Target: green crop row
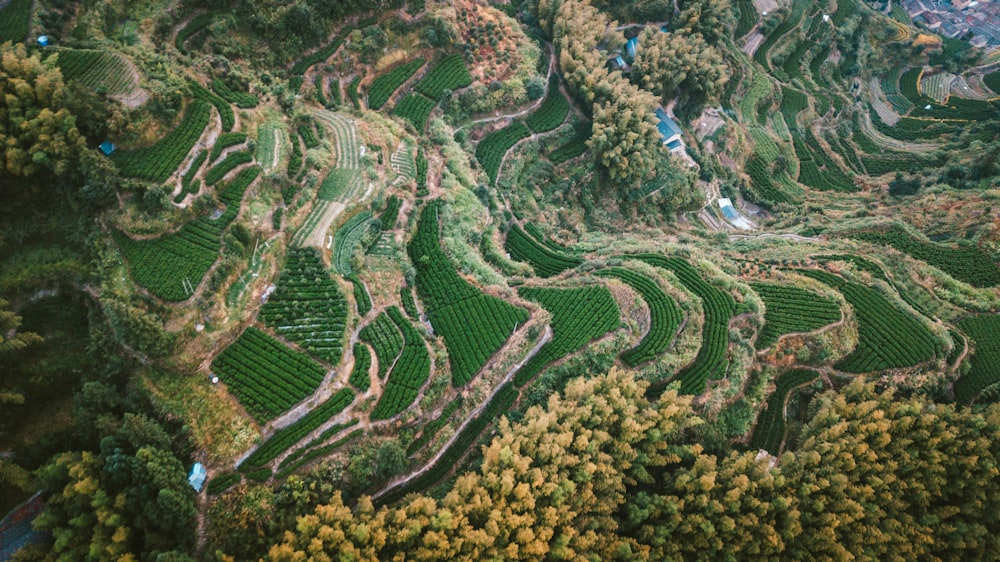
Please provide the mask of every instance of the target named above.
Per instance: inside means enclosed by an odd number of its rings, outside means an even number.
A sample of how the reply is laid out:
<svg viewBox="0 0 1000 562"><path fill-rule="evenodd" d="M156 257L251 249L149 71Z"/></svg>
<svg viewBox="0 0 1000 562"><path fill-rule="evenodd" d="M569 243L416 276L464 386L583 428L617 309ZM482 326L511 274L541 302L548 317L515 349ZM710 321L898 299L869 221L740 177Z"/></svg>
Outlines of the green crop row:
<svg viewBox="0 0 1000 562"><path fill-rule="evenodd" d="M381 227L382 231L392 230L395 226L398 220L398 215L403 201L395 195L392 195L387 199L385 208L379 218L381 223Z"/></svg>
<svg viewBox="0 0 1000 562"><path fill-rule="evenodd" d="M579 349L591 341L616 328L620 322L620 311L609 291L604 285L569 289L542 288L536 287L521 287L518 292L521 297L541 304L551 315L552 339L547 343L516 372L513 381L516 386L522 387L540 373L550 364Z"/></svg>
<svg viewBox="0 0 1000 562"><path fill-rule="evenodd" d="M350 275L352 271L351 260L355 245L364 235L367 230L372 217L371 211L364 211L354 215L337 230L334 236L334 244L332 260L335 270L342 275Z"/></svg>
<svg viewBox="0 0 1000 562"><path fill-rule="evenodd" d="M697 355L692 363L678 372L675 379L681 380L681 393L698 395L704 392L708 380L721 378L727 371L729 364L727 357L729 338L729 322L736 310L736 305L732 296L727 292L717 288L705 281L694 267L684 259L676 257L668 258L654 254L640 254L631 257L673 272L682 285L701 299L705 319L702 335L702 343ZM650 386L649 393L654 394L664 389L665 384L658 383Z"/></svg>
<svg viewBox="0 0 1000 562"><path fill-rule="evenodd" d="M357 275L352 273L344 276L347 280L351 282L353 286L353 292L359 316L365 316L372 308L372 302L370 297L364 284Z"/></svg>
<svg viewBox="0 0 1000 562"><path fill-rule="evenodd" d="M94 91L104 92L111 95L120 95L127 94L133 91L137 84L125 60L121 55L95 50L60 49L56 51L57 57L57 64L66 82L75 81L87 88Z"/></svg>
<svg viewBox="0 0 1000 562"><path fill-rule="evenodd" d="M785 435L784 407L788 394L794 389L815 380L819 377L818 373L810 370L801 369L788 372L781 375L775 381L776 389L768 398L766 407L759 415L749 444L752 449L758 450L763 449L774 455L778 455Z"/></svg>
<svg viewBox="0 0 1000 562"><path fill-rule="evenodd" d="M900 225L890 225L885 227L854 232L848 235L853 238L877 244L885 244L938 268L955 278L976 287L991 287L1000 284L1000 269L991 257L978 246L970 244L951 246L917 238Z"/></svg>
<svg viewBox="0 0 1000 562"><path fill-rule="evenodd" d="M958 325L976 345L970 360L970 370L956 381L954 387L956 401L962 404L968 404L983 390L988 387L1000 382L1000 315L991 314L970 316L961 320Z"/></svg>
<svg viewBox="0 0 1000 562"><path fill-rule="evenodd" d="M296 63L293 67L291 73L294 75L303 75L311 66L325 61L330 58L343 43L342 37L337 37L328 45L312 54L305 57Z"/></svg>
<svg viewBox="0 0 1000 562"><path fill-rule="evenodd" d="M417 186L416 197L426 197L429 193L427 182L428 162L424 154L423 148L419 146L415 163L416 169L416 182Z"/></svg>
<svg viewBox="0 0 1000 562"><path fill-rule="evenodd" d="M418 58L401 65L375 78L371 84L368 91L368 107L373 110L378 110L387 102L394 92L416 72L424 63L424 59Z"/></svg>
<svg viewBox="0 0 1000 562"><path fill-rule="evenodd" d="M370 371L372 356L368 346L362 343L355 343L353 347L353 354L355 362L348 382L361 391L367 391L370 386Z"/></svg>
<svg viewBox="0 0 1000 562"><path fill-rule="evenodd" d="M439 101L443 98L446 91L451 91L468 86L472 83L472 78L466 67L463 57L458 54L452 54L443 57L414 87L416 91L435 101Z"/></svg>
<svg viewBox="0 0 1000 562"><path fill-rule="evenodd" d="M242 481L242 477L240 473L236 472L227 472L214 477L208 482L207 489L207 493L210 495L215 495L223 492Z"/></svg>
<svg viewBox="0 0 1000 562"><path fill-rule="evenodd" d="M260 320L277 334L298 345L304 350L333 365L339 364L342 356L344 336L348 312L347 301L339 286L330 276L317 250L313 248L290 248L286 263L278 279L276 288L262 307L259 316Z"/></svg>
<svg viewBox="0 0 1000 562"><path fill-rule="evenodd" d="M226 206L225 212L217 219L202 217L186 224L178 232L147 240L133 240L114 230L113 236L120 246L130 267L131 274L136 283L147 289L153 294L167 301L178 302L189 298L218 256L223 231L237 216L241 199L247 188L259 176L260 168L253 166L245 169L220 192L220 199Z"/></svg>
<svg viewBox="0 0 1000 562"><path fill-rule="evenodd" d="M476 441L489 424L499 416L509 411L518 398L518 390L510 382L500 386L479 414L466 423L452 443L439 458L418 476L402 486L391 490L377 500L377 505L384 505L398 501L412 493L424 490L440 480L457 465L466 452Z"/></svg>
<svg viewBox="0 0 1000 562"><path fill-rule="evenodd" d="M675 303L652 278L637 272L619 267L598 271L599 276L615 278L623 281L639 293L647 304L650 312L650 324L648 332L636 346L622 353L621 358L626 365L634 367L653 359L667 350L678 331L684 315Z"/></svg>
<svg viewBox="0 0 1000 562"><path fill-rule="evenodd" d="M585 126L578 130L574 137L548 154L549 159L555 164L559 164L577 157L581 155L587 151L587 142L590 138L592 134L592 128L590 122Z"/></svg>
<svg viewBox="0 0 1000 562"><path fill-rule="evenodd" d="M408 247L409 256L417 271L416 289L435 332L443 337L448 350L453 385L458 386L470 381L512 334L517 325L522 324L529 318L527 312L500 299L483 293L459 275L439 244L439 215L444 207L443 202L436 200L426 205L421 215L416 232Z"/></svg>
<svg viewBox="0 0 1000 562"><path fill-rule="evenodd" d="M246 92L238 92L233 90L222 80L217 79L212 82L212 89L220 96L227 101L236 105L241 108L246 109L254 108L258 105L259 101L256 97Z"/></svg>
<svg viewBox="0 0 1000 562"><path fill-rule="evenodd" d="M387 309L388 315L403 334L404 343L402 351L389 374L381 397L371 413L371 419L375 420L391 418L404 410L414 402L421 388L429 378L431 361L427 348L420 334L397 307L393 306Z"/></svg>
<svg viewBox="0 0 1000 562"><path fill-rule="evenodd" d="M246 141L247 135L241 132L230 132L219 135L219 136L212 147L210 162L215 162L226 148L240 144Z"/></svg>
<svg viewBox="0 0 1000 562"><path fill-rule="evenodd" d="M483 138L476 147L475 155L478 161L490 178L491 183L495 183L504 157L509 150L521 140L530 136L530 131L525 124L519 121L515 121L508 126L492 133Z"/></svg>
<svg viewBox="0 0 1000 562"><path fill-rule="evenodd" d="M196 194L201 184L195 182L195 177L197 173L206 160L208 153L206 150L202 150L198 154L182 177L182 191L175 197L174 202L179 204L187 194Z"/></svg>
<svg viewBox="0 0 1000 562"><path fill-rule="evenodd" d="M205 175L205 182L209 185L214 185L220 181L226 174L238 167L253 161L253 155L249 152L244 151L231 153L223 160L209 169Z"/></svg>
<svg viewBox="0 0 1000 562"><path fill-rule="evenodd" d="M1000 96L1000 70L987 74L982 76L982 80L985 85L996 94Z"/></svg>
<svg viewBox="0 0 1000 562"><path fill-rule="evenodd" d="M739 16L734 34L734 38L738 39L746 35L753 27L757 22L759 15L751 0L737 0L736 4L739 12Z"/></svg>
<svg viewBox="0 0 1000 562"><path fill-rule="evenodd" d="M849 281L823 270L799 270L804 275L818 280L839 290L854 310L859 332L859 341L855 350L836 364L835 368L848 372L860 373L912 366L932 359L938 350L938 345L932 332L915 318L902 310L873 288Z"/></svg>
<svg viewBox="0 0 1000 562"><path fill-rule="evenodd" d="M415 320L419 320L419 313L413 293L412 287L408 286L402 286L400 289L400 299L404 310L409 317Z"/></svg>
<svg viewBox="0 0 1000 562"><path fill-rule="evenodd" d="M763 327L756 341L755 347L759 350L766 349L775 343L783 334L809 332L838 321L842 318L840 309L836 302L810 291L789 285L781 285L766 283L751 283L752 288L763 300L766 308Z"/></svg>
<svg viewBox="0 0 1000 562"><path fill-rule="evenodd" d="M226 383L231 391L258 422L263 423L279 415L314 392L324 378L325 369L303 353L295 352L256 328L250 327L212 362L212 371Z"/></svg>
<svg viewBox="0 0 1000 562"><path fill-rule="evenodd" d="M276 478L282 479L311 461L321 457L327 456L335 450L364 433L363 429L357 429L335 442L328 445L309 450L299 457L297 461L289 464L287 467L283 467L276 475Z"/></svg>
<svg viewBox="0 0 1000 562"><path fill-rule="evenodd" d="M515 222L509 230L504 247L510 255L512 259L523 262L528 263L540 277L551 277L569 269L572 269L583 263L582 259L564 254L544 245L524 232Z"/></svg>
<svg viewBox="0 0 1000 562"><path fill-rule="evenodd" d="M427 123L428 118L435 107L437 103L423 95L418 93L410 93L404 97L399 101L394 109L393 114L403 119L411 124L418 133L422 133Z"/></svg>
<svg viewBox="0 0 1000 562"><path fill-rule="evenodd" d="M277 431L240 465L239 469L244 471L244 467L262 467L272 461L283 452L308 435L327 421L341 412L353 402L355 396L353 391L347 388L343 388L331 396L321 404L310 411L296 422Z"/></svg>
<svg viewBox="0 0 1000 562"><path fill-rule="evenodd" d="M188 39L211 24L214 17L210 12L206 14L201 14L192 19L186 26L179 31L175 39L175 47L180 51L186 53L184 45Z"/></svg>
<svg viewBox="0 0 1000 562"><path fill-rule="evenodd" d="M540 133L550 131L562 124L565 120L570 108L569 103L559 90L559 79L554 72L550 78L546 96L539 108L526 118L526 125L535 133Z"/></svg>
<svg viewBox="0 0 1000 562"><path fill-rule="evenodd" d="M746 168L746 172L750 176L755 202L767 206L790 201L790 198L772 181L773 175L766 161L755 154L747 161Z"/></svg>
<svg viewBox="0 0 1000 562"><path fill-rule="evenodd" d="M158 183L164 183L177 169L201 136L211 117L211 105L201 100L195 100L189 104L179 125L152 146L134 150L119 150L113 153L111 158L122 175L144 179Z"/></svg>
<svg viewBox="0 0 1000 562"><path fill-rule="evenodd" d="M433 420L425 424L418 437L407 446L407 456L411 456L422 448L433 439L440 430L450 421L452 416L463 403L463 397L459 396L446 405L439 416Z"/></svg>
<svg viewBox="0 0 1000 562"><path fill-rule="evenodd" d="M374 350L377 361L377 374L380 379L384 379L390 368L403 349L404 341L403 337L396 325L386 313L382 312L370 323L364 326L359 333L359 339L371 345Z"/></svg>
<svg viewBox="0 0 1000 562"><path fill-rule="evenodd" d="M231 131L235 124L235 115L231 106L227 101L222 98L195 81L189 81L189 89L194 97L209 103L214 106L219 113L222 125L224 131Z"/></svg>

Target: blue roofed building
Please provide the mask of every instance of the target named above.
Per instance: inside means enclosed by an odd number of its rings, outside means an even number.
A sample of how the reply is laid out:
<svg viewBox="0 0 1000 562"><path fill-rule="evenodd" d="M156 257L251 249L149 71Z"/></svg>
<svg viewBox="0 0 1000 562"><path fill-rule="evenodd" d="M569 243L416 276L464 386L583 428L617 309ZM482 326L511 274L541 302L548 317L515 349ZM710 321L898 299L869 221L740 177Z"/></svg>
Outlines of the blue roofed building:
<svg viewBox="0 0 1000 562"><path fill-rule="evenodd" d="M625 50L627 55L630 59L634 59L637 53L638 39L636 36L626 42Z"/></svg>
<svg viewBox="0 0 1000 562"><path fill-rule="evenodd" d="M681 139L682 135L682 131L679 126L667 113L662 107L658 107L655 113L658 120L657 127L662 137L662 142L672 151L683 147Z"/></svg>
<svg viewBox="0 0 1000 562"><path fill-rule="evenodd" d="M112 142L106 140L99 145L99 149L104 155L109 156L113 153L116 147Z"/></svg>
<svg viewBox="0 0 1000 562"><path fill-rule="evenodd" d="M196 492L200 492L207 478L207 473L205 467L200 463L194 463L189 473L188 478L189 483Z"/></svg>

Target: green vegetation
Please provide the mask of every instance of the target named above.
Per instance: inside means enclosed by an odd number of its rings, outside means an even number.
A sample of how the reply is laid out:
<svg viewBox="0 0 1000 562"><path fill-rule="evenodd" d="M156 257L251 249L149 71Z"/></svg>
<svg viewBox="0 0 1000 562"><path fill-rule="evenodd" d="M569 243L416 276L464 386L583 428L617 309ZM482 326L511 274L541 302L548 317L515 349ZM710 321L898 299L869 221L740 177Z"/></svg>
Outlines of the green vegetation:
<svg viewBox="0 0 1000 562"><path fill-rule="evenodd" d="M212 147L210 162L215 162L221 155L223 151L227 148L244 143L247 138L247 134L240 132L221 133Z"/></svg>
<svg viewBox="0 0 1000 562"><path fill-rule="evenodd" d="M567 270L572 269L583 263L582 259L564 254L538 242L535 238L527 235L517 224L512 223L504 245L505 250L510 253L510 258L530 264L539 277L551 277L559 274Z"/></svg>
<svg viewBox="0 0 1000 562"><path fill-rule="evenodd" d="M394 92L416 72L424 63L423 59L417 58L401 65L385 73L378 76L371 84L368 90L368 107L373 110L378 110L387 102Z"/></svg>
<svg viewBox="0 0 1000 562"><path fill-rule="evenodd" d="M467 69L462 56L458 54L445 55L415 86L414 90L435 101L441 100L447 92L452 92L457 89L469 86L472 82L472 78Z"/></svg>
<svg viewBox="0 0 1000 562"><path fill-rule="evenodd" d="M137 87L126 60L121 56L101 51L90 50L60 49L56 51L57 59L57 64L66 82L75 81L92 90L106 93L110 95L122 95L130 93Z"/></svg>
<svg viewBox="0 0 1000 562"><path fill-rule="evenodd" d="M343 39L339 37L334 39L331 43L315 52L301 59L292 67L292 75L302 75L313 65L323 62L331 57L343 43Z"/></svg>
<svg viewBox="0 0 1000 562"><path fill-rule="evenodd" d="M333 256L332 260L334 268L341 275L350 275L352 271L351 260L355 246L365 234L372 218L371 212L366 210L356 214L349 219L335 232L334 239Z"/></svg>
<svg viewBox="0 0 1000 562"><path fill-rule="evenodd" d="M262 307L259 316L261 322L280 336L296 344L309 353L333 365L339 364L342 356L348 310L347 302L338 285L329 275L318 252L312 248L291 248L286 263L277 282L275 290Z"/></svg>
<svg viewBox="0 0 1000 562"><path fill-rule="evenodd" d="M367 391L370 386L370 377L369 373L372 359L370 350L367 346L361 343L355 343L353 347L354 365L349 379L349 383L356 388L362 391Z"/></svg>
<svg viewBox="0 0 1000 562"><path fill-rule="evenodd" d="M179 204L187 194L196 194L200 187L200 181L196 182L195 177L198 172L207 159L208 152L202 149L194 159L187 170L182 177L182 189L179 194L175 197L174 202Z"/></svg>
<svg viewBox="0 0 1000 562"><path fill-rule="evenodd" d="M358 311L359 316L365 316L372 308L372 304L371 299L364 284L356 274L349 274L344 276L347 280L351 282L353 286L353 293Z"/></svg>
<svg viewBox="0 0 1000 562"><path fill-rule="evenodd" d="M223 80L215 79L211 84L213 91L227 101L234 104L243 109L251 109L255 107L259 104L259 100L254 96L246 92L232 90Z"/></svg>
<svg viewBox="0 0 1000 562"><path fill-rule="evenodd" d="M757 22L759 15L751 0L738 0L736 3L739 13L738 23L734 33L734 38L740 38L746 35L753 27Z"/></svg>
<svg viewBox="0 0 1000 562"><path fill-rule="evenodd" d="M241 482L242 476L237 472L227 472L212 478L207 485L207 493L210 495L215 495L225 491L235 485Z"/></svg>
<svg viewBox="0 0 1000 562"><path fill-rule="evenodd" d="M785 422L784 407L788 395L793 389L818 379L819 374L814 371L801 369L784 373L776 379L776 389L768 398L765 409L761 412L749 443L750 447L755 450L763 449L774 455L779 455L785 436Z"/></svg>
<svg viewBox="0 0 1000 562"><path fill-rule="evenodd" d="M855 350L836 364L835 368L848 372L861 373L912 366L932 359L938 351L939 345L930 330L914 317L902 311L879 292L873 289L820 270L798 270L801 274L811 277L839 290L853 308L858 325L859 341Z"/></svg>
<svg viewBox="0 0 1000 562"><path fill-rule="evenodd" d="M198 140L208 124L211 113L211 106L203 101L196 100L189 104L179 125L164 137L149 147L132 150L119 150L112 154L112 160L123 175L135 177L159 183L165 182L176 170Z"/></svg>
<svg viewBox="0 0 1000 562"><path fill-rule="evenodd" d="M650 312L650 325L647 333L636 346L622 353L621 358L626 365L634 367L653 359L667 350L673 341L683 319L683 314L674 302L653 279L637 272L619 267L599 271L597 275L619 279L637 291L646 303Z"/></svg>
<svg viewBox="0 0 1000 562"><path fill-rule="evenodd" d="M179 30L175 39L175 47L183 53L187 52L185 46L187 40L210 25L214 18L214 14L208 13L200 14L192 19L189 23Z"/></svg>
<svg viewBox="0 0 1000 562"><path fill-rule="evenodd" d="M460 396L446 405L439 416L424 426L418 438L411 442L407 449L407 455L411 456L421 449L434 438L439 431L445 426L464 401L462 397Z"/></svg>
<svg viewBox="0 0 1000 562"><path fill-rule="evenodd" d="M189 88L194 98L207 102L214 106L219 113L222 125L224 131L230 131L235 125L235 114L230 104L224 99L206 88L199 83L193 81L189 81Z"/></svg>
<svg viewBox="0 0 1000 562"><path fill-rule="evenodd" d="M403 344L402 351L390 371L381 397L371 414L372 420L387 419L403 411L413 403L430 374L431 359L421 335L403 315L396 306L387 309L388 315L403 334Z"/></svg>
<svg viewBox="0 0 1000 562"><path fill-rule="evenodd" d="M382 312L370 323L364 326L359 333L359 338L370 345L374 349L378 367L377 371L379 379L384 379L404 346L404 339L398 327L386 313Z"/></svg>
<svg viewBox="0 0 1000 562"><path fill-rule="evenodd" d="M720 378L725 374L729 364L727 357L729 337L729 321L736 311L736 303L730 294L717 288L706 282L692 265L684 259L675 257L668 258L653 254L642 254L631 257L668 270L674 273L682 285L701 299L705 318L702 334L702 343L694 362L678 372L675 378L681 382L680 391L685 394L699 394L703 392L708 380ZM650 386L650 392L659 392L664 386L665 382Z"/></svg>
<svg viewBox="0 0 1000 562"><path fill-rule="evenodd" d="M214 185L230 172L240 166L253 162L253 155L249 152L232 152L223 160L209 169L205 174L205 181L209 186Z"/></svg>
<svg viewBox="0 0 1000 562"><path fill-rule="evenodd" d="M475 155L480 164L486 172L492 184L496 182L503 159L508 151L521 140L528 137L530 133L529 129L520 121L516 121L506 127L490 134L483 138L476 147Z"/></svg>
<svg viewBox="0 0 1000 562"><path fill-rule="evenodd" d="M459 275L442 250L438 241L439 217L444 204L440 201L433 201L425 206L421 214L416 232L408 247L409 256L417 271L416 289L435 332L443 337L449 353L453 385L459 386L471 380L512 334L517 325L524 323L528 317L527 312L498 298L482 293Z"/></svg>
<svg viewBox="0 0 1000 562"><path fill-rule="evenodd" d="M225 349L212 363L212 369L259 423L263 423L279 415L314 392L324 378L325 369L302 353L295 352L256 328L250 327L232 344Z"/></svg>
<svg viewBox="0 0 1000 562"><path fill-rule="evenodd" d="M960 321L957 326L962 329L974 343L975 348L970 359L970 370L955 382L954 389L956 401L960 404L968 404L973 400L984 390L1000 382L1000 315L990 314L968 316Z"/></svg>
<svg viewBox="0 0 1000 562"><path fill-rule="evenodd" d="M423 132L429 117L437 103L421 94L410 93L399 101L394 109L393 114L403 119L413 125L414 129L418 132Z"/></svg>
<svg viewBox="0 0 1000 562"><path fill-rule="evenodd" d="M15 42L24 42L27 38L29 32L32 8L33 4L32 0L11 0L0 12L0 43L4 43L8 41Z"/></svg>
<svg viewBox="0 0 1000 562"><path fill-rule="evenodd" d="M552 316L551 327L553 332L552 339L541 348L516 374L513 381L516 386L520 387L525 385L552 363L579 349L591 341L614 329L619 325L620 317L619 309L607 288L603 286L564 289L529 287L523 287L517 292L521 297L541 304Z"/></svg>
<svg viewBox="0 0 1000 562"><path fill-rule="evenodd" d="M587 142L590 138L593 131L589 125L578 130L575 136L566 143L549 153L548 158L555 164L559 164L575 158L583 154L588 150Z"/></svg>
<svg viewBox="0 0 1000 562"><path fill-rule="evenodd" d="M904 253L938 268L960 281L966 282L975 287L991 287L1000 284L1000 268L992 258L978 246L967 244L952 246L919 239L900 225L893 225L848 233L849 237L880 245L889 245Z"/></svg>
<svg viewBox="0 0 1000 562"><path fill-rule="evenodd" d="M136 283L162 299L176 302L188 299L217 258L222 235L226 228L237 216L240 203L247 188L259 175L261 169L255 166L244 169L220 191L219 200L227 206L219 218L203 217L184 225L178 232L147 240L134 240L115 230L112 235L129 263L131 274Z"/></svg>
<svg viewBox="0 0 1000 562"><path fill-rule="evenodd" d="M983 75L982 79L984 84L995 94L1000 95L1000 71L995 71L988 74Z"/></svg>
<svg viewBox="0 0 1000 562"><path fill-rule="evenodd" d="M403 308L406 313L411 319L418 320L419 318L419 313L413 293L413 289L407 285L400 288L400 297Z"/></svg>
<svg viewBox="0 0 1000 562"><path fill-rule="evenodd" d="M547 94L540 107L526 118L525 123L534 133L540 133L550 131L560 126L565 120L570 108L569 104L559 89L559 79L554 73L550 78Z"/></svg>
<svg viewBox="0 0 1000 562"><path fill-rule="evenodd" d="M321 404L311 410L296 422L277 431L240 465L240 470L245 472L252 467L262 467L272 461L283 452L301 440L324 423L344 410L355 398L354 392L349 389L345 388L335 393Z"/></svg>
<svg viewBox="0 0 1000 562"><path fill-rule="evenodd" d="M810 332L839 321L842 317L840 309L836 302L810 291L793 286L764 283L754 283L750 285L764 302L766 308L764 326L755 343L756 349L761 350L770 347L784 334Z"/></svg>

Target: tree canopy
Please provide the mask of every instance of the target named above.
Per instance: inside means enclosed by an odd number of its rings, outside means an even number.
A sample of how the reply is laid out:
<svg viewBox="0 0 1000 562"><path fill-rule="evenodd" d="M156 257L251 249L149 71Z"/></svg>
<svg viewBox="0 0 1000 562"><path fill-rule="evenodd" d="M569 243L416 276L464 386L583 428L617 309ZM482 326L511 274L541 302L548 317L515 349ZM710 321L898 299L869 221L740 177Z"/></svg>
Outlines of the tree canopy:
<svg viewBox="0 0 1000 562"><path fill-rule="evenodd" d="M704 452L691 433L701 423L687 399L670 390L653 404L644 397L645 384L616 369L605 376L571 381L562 396L552 396L545 407L530 408L520 423L501 422L499 434L485 449L479 471L460 476L449 493L439 501L424 495L412 496L399 505L378 509L365 497L352 510L338 494L298 522L268 554L277 561L346 557L360 560L531 559L665 560L669 559L832 558L980 559L999 548L997 443L1000 406L974 412L917 398L899 398L858 381L839 394L830 392L819 397L814 415L803 431L799 449L778 459L753 451L733 452L722 458Z"/></svg>

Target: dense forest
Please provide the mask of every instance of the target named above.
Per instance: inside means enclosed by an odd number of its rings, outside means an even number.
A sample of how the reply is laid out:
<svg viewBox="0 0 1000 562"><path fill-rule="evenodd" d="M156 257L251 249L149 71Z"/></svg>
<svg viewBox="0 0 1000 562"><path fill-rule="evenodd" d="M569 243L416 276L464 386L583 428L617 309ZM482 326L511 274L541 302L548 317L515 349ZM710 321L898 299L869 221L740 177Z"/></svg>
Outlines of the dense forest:
<svg viewBox="0 0 1000 562"><path fill-rule="evenodd" d="M987 23L1000 15L989 3L947 6L838 0L420 0L392 1L8 0L0 9L0 560L364 560L993 559L1000 550L1000 205L1000 38Z"/></svg>

